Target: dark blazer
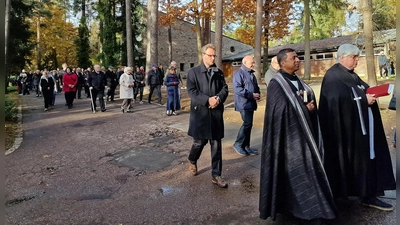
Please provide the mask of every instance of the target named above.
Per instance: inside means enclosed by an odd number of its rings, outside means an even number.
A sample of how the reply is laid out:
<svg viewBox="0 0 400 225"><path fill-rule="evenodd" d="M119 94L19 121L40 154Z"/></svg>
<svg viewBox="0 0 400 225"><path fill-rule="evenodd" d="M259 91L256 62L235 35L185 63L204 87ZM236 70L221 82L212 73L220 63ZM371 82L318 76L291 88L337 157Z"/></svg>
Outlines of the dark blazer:
<svg viewBox="0 0 400 225"><path fill-rule="evenodd" d="M106 75L101 71L100 70L98 75L96 72L91 72L88 77L88 86L91 87L91 85L94 89L99 90L104 90L106 85L107 85L107 82Z"/></svg>
<svg viewBox="0 0 400 225"><path fill-rule="evenodd" d="M201 64L189 70L187 76L187 85L188 94L191 99L190 112L190 118L188 135L196 139L221 140L224 136L224 129L223 114L224 108L223 104L226 100L228 95L228 85L227 85L222 71L216 67L211 67L214 69L207 69L202 61ZM209 108L208 99L215 95L219 97L220 103L216 108L212 109Z"/></svg>

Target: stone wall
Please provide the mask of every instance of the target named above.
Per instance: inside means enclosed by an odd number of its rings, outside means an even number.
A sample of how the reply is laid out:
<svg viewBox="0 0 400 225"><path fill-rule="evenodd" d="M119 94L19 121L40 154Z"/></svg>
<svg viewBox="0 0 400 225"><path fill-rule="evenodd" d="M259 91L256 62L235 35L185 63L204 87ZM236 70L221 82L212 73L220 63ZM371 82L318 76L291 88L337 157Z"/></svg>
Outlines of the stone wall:
<svg viewBox="0 0 400 225"><path fill-rule="evenodd" d="M178 21L175 25L172 26L172 60L177 62L177 65L181 71L181 75L185 76L188 70L192 67L198 65L197 52L197 42L194 24L182 21ZM159 37L158 44L158 51L159 55L158 57L159 63L163 65L165 70L170 64L168 57L168 35L167 28L160 25L158 28ZM243 43L228 37L224 36L223 39L223 47L222 51L223 53L222 57L233 55L247 50L252 49L252 47ZM215 33L211 31L211 40L213 44L215 37ZM146 52L146 40L144 40L143 47L143 52ZM146 71L150 69L147 67Z"/></svg>

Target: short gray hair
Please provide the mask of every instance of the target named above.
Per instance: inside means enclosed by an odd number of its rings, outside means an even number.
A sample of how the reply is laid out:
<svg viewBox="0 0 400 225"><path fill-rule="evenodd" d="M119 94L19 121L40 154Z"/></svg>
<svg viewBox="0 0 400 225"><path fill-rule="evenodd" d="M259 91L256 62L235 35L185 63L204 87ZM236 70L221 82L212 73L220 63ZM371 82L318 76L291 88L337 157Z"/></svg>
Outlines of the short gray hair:
<svg viewBox="0 0 400 225"><path fill-rule="evenodd" d="M340 62L340 58L341 56L356 55L360 55L360 51L358 47L354 45L350 44L343 44L338 48L337 55L337 62Z"/></svg>
<svg viewBox="0 0 400 225"><path fill-rule="evenodd" d="M130 67L125 67L124 69L124 73L125 73L130 70L131 72L132 70L132 68Z"/></svg>

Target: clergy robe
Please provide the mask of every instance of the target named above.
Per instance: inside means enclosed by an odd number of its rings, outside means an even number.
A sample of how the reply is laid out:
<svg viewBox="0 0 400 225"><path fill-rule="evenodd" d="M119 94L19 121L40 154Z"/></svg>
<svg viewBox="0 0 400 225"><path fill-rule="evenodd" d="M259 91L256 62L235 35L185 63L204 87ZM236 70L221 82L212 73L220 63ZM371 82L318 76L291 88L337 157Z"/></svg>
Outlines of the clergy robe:
<svg viewBox="0 0 400 225"><path fill-rule="evenodd" d="M302 97L297 94L297 89L287 78L291 78L298 82L300 90L307 90L308 101L315 100L315 95L311 88L295 75L289 75L282 70L271 80L267 89L267 101L264 122L263 137L261 157L259 212L261 220L270 217L275 221L277 213L290 214L298 218L308 220L320 218L327 219L335 219L336 209L333 198L323 166L322 158L323 148L316 111L310 113L304 103Z"/></svg>
<svg viewBox="0 0 400 225"><path fill-rule="evenodd" d="M331 187L334 197L344 197L351 196L370 197L383 195L385 190L392 190L396 188L390 156L379 109L378 104L368 105L367 98L365 93L369 85L362 81L356 73L347 69L338 62L327 71L322 83L319 106L319 112L321 127L325 148L325 168ZM370 129L368 108L370 108L373 116L373 140L372 138L375 159L371 160L370 145ZM364 126L365 136L362 131L362 123ZM358 108L357 101L359 101L360 111ZM358 96L359 100L353 100Z"/></svg>

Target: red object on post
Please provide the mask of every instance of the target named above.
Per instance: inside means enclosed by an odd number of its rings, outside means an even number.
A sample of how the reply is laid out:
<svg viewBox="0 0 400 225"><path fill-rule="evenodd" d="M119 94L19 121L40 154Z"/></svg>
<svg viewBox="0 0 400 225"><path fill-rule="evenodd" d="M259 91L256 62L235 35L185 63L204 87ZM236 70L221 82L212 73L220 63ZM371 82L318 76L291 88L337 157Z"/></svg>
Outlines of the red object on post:
<svg viewBox="0 0 400 225"><path fill-rule="evenodd" d="M378 97L390 95L392 93L393 89L393 84L382 84L384 85L379 85L372 87L368 88L366 92L368 94L375 94L374 98L375 97Z"/></svg>

